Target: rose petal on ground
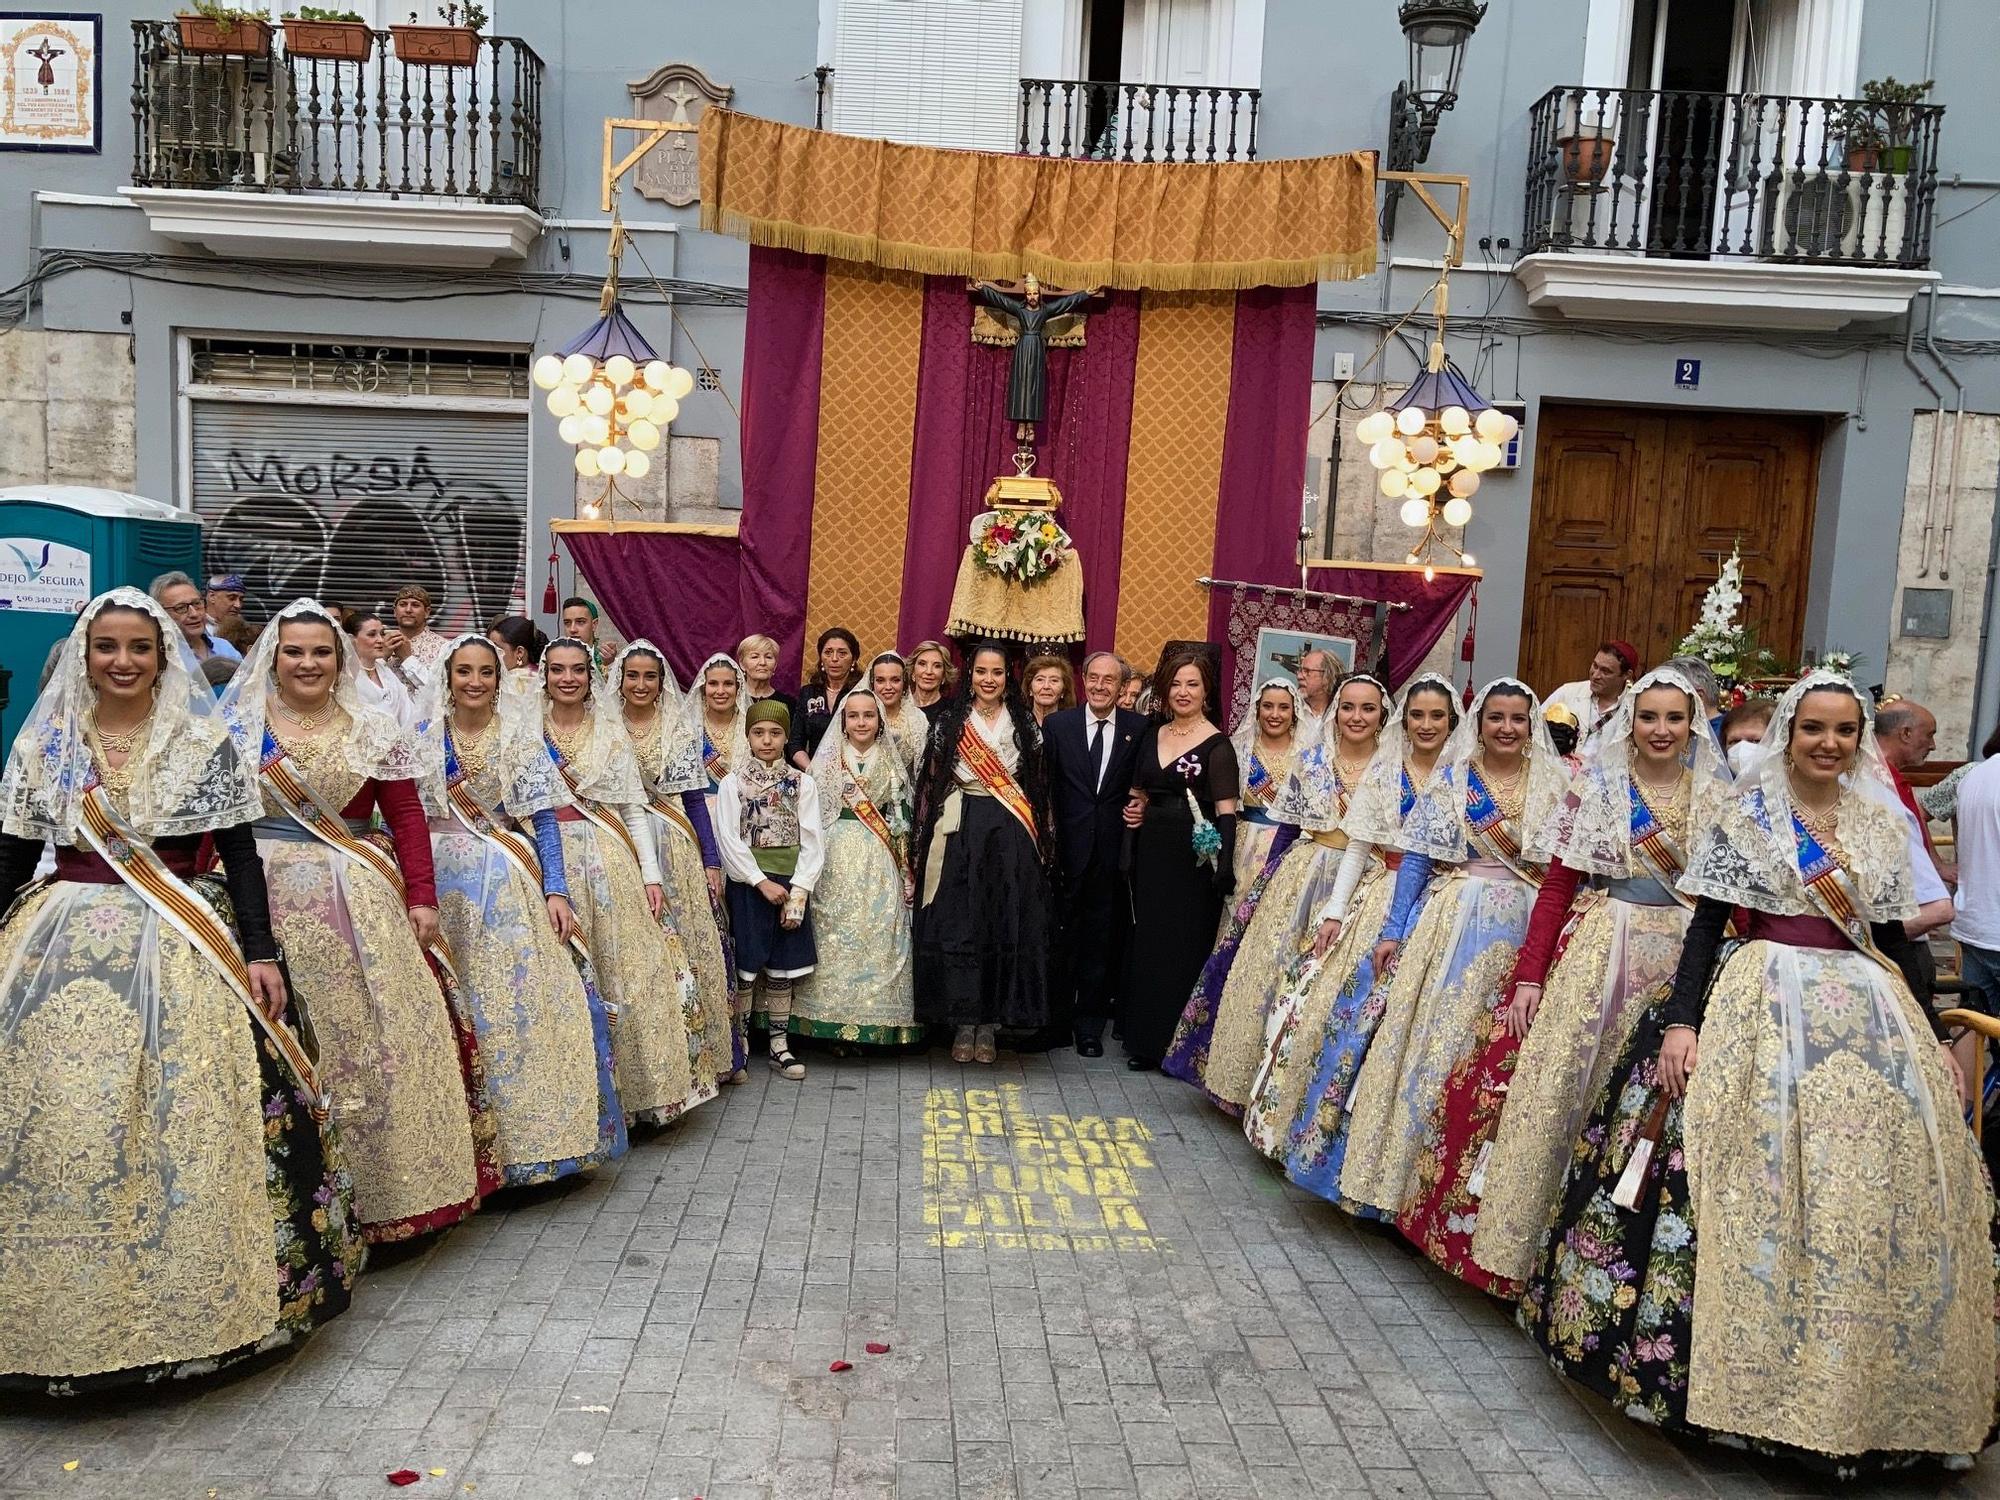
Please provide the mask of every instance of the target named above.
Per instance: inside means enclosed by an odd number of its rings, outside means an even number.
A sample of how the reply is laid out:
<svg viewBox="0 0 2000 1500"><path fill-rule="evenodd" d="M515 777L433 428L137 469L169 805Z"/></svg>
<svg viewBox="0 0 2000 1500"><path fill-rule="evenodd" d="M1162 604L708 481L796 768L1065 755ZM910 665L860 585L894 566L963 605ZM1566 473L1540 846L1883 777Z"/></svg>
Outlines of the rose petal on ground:
<svg viewBox="0 0 2000 1500"><path fill-rule="evenodd" d="M828 1367L830 1372L839 1373L848 1371L853 1368L852 1364L845 1360L833 1360Z"/></svg>
<svg viewBox="0 0 2000 1500"><path fill-rule="evenodd" d="M594 1463L594 1454L587 1452L579 1452L572 1455L572 1463L579 1466L587 1466Z"/></svg>
<svg viewBox="0 0 2000 1500"><path fill-rule="evenodd" d="M63 1463L62 1468L65 1472L74 1472L79 1468L80 1460L71 1460Z"/></svg>
<svg viewBox="0 0 2000 1500"><path fill-rule="evenodd" d="M875 1355L885 1354L891 1351L891 1345L886 1342L870 1342L865 1345L865 1349L868 1354Z"/></svg>
<svg viewBox="0 0 2000 1500"><path fill-rule="evenodd" d="M406 1487L417 1483L422 1477L416 1470L405 1468L389 1472L386 1477L390 1484L400 1487Z"/></svg>

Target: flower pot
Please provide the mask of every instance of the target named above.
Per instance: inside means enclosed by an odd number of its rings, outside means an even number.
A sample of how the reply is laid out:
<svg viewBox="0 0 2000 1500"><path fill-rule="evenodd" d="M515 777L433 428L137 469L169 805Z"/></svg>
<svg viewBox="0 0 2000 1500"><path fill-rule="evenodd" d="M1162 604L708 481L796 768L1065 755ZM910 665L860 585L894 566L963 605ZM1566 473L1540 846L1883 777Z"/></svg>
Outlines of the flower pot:
<svg viewBox="0 0 2000 1500"><path fill-rule="evenodd" d="M395 53L398 59L406 63L467 67L475 63L480 43L480 34L471 28L448 26L395 25L391 28Z"/></svg>
<svg viewBox="0 0 2000 1500"><path fill-rule="evenodd" d="M1585 127L1558 140L1565 180L1569 187L1588 190L1597 188L1603 180L1612 162L1614 139L1608 134Z"/></svg>
<svg viewBox="0 0 2000 1500"><path fill-rule="evenodd" d="M291 19L283 23L285 49L290 55L344 61L365 62L372 56L374 34L365 23L351 22L309 21Z"/></svg>
<svg viewBox="0 0 2000 1500"><path fill-rule="evenodd" d="M1882 164L1885 170L1892 174L1907 174L1912 168L1915 148L1911 143L1886 145L1881 154Z"/></svg>
<svg viewBox="0 0 2000 1500"><path fill-rule="evenodd" d="M1877 170L1881 154L1878 147L1850 147L1846 153L1846 164L1849 173L1871 173Z"/></svg>
<svg viewBox="0 0 2000 1500"><path fill-rule="evenodd" d="M186 54L255 57L267 57L271 51L272 27L267 21L254 18L223 21L197 15L177 15L181 50Z"/></svg>

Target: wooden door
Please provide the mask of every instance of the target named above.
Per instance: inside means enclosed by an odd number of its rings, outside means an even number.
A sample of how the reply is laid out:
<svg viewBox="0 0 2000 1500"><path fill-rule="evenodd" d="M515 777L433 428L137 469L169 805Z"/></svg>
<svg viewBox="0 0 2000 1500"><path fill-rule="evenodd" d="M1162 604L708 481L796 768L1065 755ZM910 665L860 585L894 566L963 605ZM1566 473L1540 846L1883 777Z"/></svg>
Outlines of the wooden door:
<svg viewBox="0 0 2000 1500"><path fill-rule="evenodd" d="M1695 620L1702 596L1734 544L1741 543L1745 577L1744 617L1780 655L1796 655L1800 644L1821 424L1818 419L1730 413L1667 413L1604 407L1545 405L1540 413L1521 656L1522 675L1541 692L1583 676L1595 646L1607 639L1628 639L1648 667L1666 659Z"/></svg>

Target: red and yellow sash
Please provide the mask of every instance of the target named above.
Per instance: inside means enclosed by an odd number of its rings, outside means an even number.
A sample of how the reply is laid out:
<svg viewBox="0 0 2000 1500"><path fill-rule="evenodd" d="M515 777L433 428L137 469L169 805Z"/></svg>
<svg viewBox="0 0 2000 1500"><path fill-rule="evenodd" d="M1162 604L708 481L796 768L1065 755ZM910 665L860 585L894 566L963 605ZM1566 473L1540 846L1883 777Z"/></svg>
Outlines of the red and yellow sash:
<svg viewBox="0 0 2000 1500"><path fill-rule="evenodd" d="M892 832L885 817L872 801L851 778L844 778L843 801L859 822L878 838L891 855L899 873L908 877L908 856L907 841L899 838Z"/></svg>
<svg viewBox="0 0 2000 1500"><path fill-rule="evenodd" d="M1876 944L1861 908L1850 876L1833 852L1823 847L1794 811L1792 819L1798 866L1805 892L1814 906L1843 932L1856 949L1907 986L1901 970Z"/></svg>
<svg viewBox="0 0 2000 1500"><path fill-rule="evenodd" d="M1468 765L1465 798L1465 816L1471 844L1480 854L1503 864L1520 879L1538 889L1543 874L1522 860L1522 849L1511 822L1489 790L1476 768Z"/></svg>
<svg viewBox="0 0 2000 1500"><path fill-rule="evenodd" d="M1676 882L1685 869L1685 856L1642 796L1635 781L1628 780L1630 848L1655 881L1680 905L1691 910L1695 904L1693 898L1680 891Z"/></svg>
<svg viewBox="0 0 2000 1500"><path fill-rule="evenodd" d="M226 984L246 1007L256 1027L268 1039L313 1104L314 1117L325 1120L328 1101L316 1074L316 1052L303 1011L298 1012L305 1035L267 1017L254 999L246 960L237 941L211 907L161 861L156 851L121 816L97 784L83 793L80 829L87 843L154 912L207 958Z"/></svg>
<svg viewBox="0 0 2000 1500"><path fill-rule="evenodd" d="M293 758L267 734L265 758L259 770L265 787L294 821L332 848L386 880L399 903L407 906L407 888L399 869L389 853L370 840L355 836L343 819L329 810L326 800L314 791ZM437 962L448 985L456 986L458 979L448 944L441 938L426 950Z"/></svg>
<svg viewBox="0 0 2000 1500"><path fill-rule="evenodd" d="M978 732L969 719L962 731L958 748L959 756L972 771L982 786L1012 814L1025 830L1033 843L1039 848L1039 836L1033 807L1024 791L1006 768L995 751Z"/></svg>
<svg viewBox="0 0 2000 1500"><path fill-rule="evenodd" d="M565 758L559 748L545 735L544 741L577 809L592 825L614 837L631 855L636 865L643 871L644 866L630 831L621 820L606 813L601 804L583 796Z"/></svg>

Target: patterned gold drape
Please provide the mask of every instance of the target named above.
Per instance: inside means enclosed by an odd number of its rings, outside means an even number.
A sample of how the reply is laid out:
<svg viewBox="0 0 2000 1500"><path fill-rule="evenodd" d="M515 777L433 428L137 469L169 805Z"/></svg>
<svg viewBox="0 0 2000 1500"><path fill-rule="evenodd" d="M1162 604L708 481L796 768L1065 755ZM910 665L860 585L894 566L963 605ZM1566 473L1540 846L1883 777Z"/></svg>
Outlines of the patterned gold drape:
<svg viewBox="0 0 2000 1500"><path fill-rule="evenodd" d="M1055 285L1222 291L1357 278L1376 268L1373 153L1256 162L1180 164L1107 162L938 149L828 133L711 107L700 124L701 226L763 245L921 273L1005 279L1031 273Z"/></svg>

